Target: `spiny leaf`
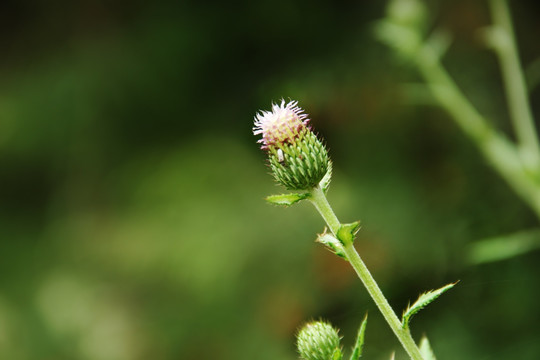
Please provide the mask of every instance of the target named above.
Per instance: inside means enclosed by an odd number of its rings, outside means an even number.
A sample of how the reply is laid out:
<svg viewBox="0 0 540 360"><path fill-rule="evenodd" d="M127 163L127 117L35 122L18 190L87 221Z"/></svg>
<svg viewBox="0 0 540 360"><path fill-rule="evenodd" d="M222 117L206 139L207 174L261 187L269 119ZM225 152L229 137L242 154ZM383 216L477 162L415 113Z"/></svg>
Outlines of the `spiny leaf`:
<svg viewBox="0 0 540 360"><path fill-rule="evenodd" d="M392 352L390 359L390 360L394 360L395 358L395 352Z"/></svg>
<svg viewBox="0 0 540 360"><path fill-rule="evenodd" d="M366 314L360 326L357 337L355 345L353 349L353 351L350 357L350 360L358 360L362 355L365 333L367 324L368 316L367 314Z"/></svg>
<svg viewBox="0 0 540 360"><path fill-rule="evenodd" d="M306 199L309 195L308 193L291 193L287 194L273 195L266 197L266 201L273 204L278 205L290 206L291 205L302 200Z"/></svg>
<svg viewBox="0 0 540 360"><path fill-rule="evenodd" d="M344 244L349 244L353 242L356 235L360 228L360 223L361 222L357 221L349 224L342 224L338 230L337 234L337 238Z"/></svg>
<svg viewBox="0 0 540 360"><path fill-rule="evenodd" d="M420 295L418 299L415 303L411 305L404 311L402 319L402 324L403 328L408 329L410 320L412 316L439 297L442 294L453 287L457 283L452 283L436 290L429 291Z"/></svg>
<svg viewBox="0 0 540 360"><path fill-rule="evenodd" d="M421 354L424 360L436 360L436 358L431 347L427 337L424 335L420 341L419 348Z"/></svg>
<svg viewBox="0 0 540 360"><path fill-rule="evenodd" d="M337 255L343 258L346 258L345 254L343 250L343 246L341 242L332 235L328 233L326 229L323 233L324 234L319 234L317 239L316 241L325 245L333 252Z"/></svg>

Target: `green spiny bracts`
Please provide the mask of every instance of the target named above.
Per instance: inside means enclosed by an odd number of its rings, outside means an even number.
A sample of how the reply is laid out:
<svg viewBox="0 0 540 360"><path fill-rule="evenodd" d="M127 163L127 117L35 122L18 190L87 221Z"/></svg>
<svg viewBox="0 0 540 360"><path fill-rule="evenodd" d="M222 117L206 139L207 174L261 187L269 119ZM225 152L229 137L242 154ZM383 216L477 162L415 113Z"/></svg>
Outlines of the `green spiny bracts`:
<svg viewBox="0 0 540 360"><path fill-rule="evenodd" d="M329 169L329 161L328 154L324 146L310 130L306 129L297 139L293 144L284 143L278 147L271 147L269 150L269 160L272 171L277 181L288 189L295 190L305 190L317 186Z"/></svg>
<svg viewBox="0 0 540 360"><path fill-rule="evenodd" d="M331 168L328 152L323 144L311 130L308 125L309 120L303 110L297 106L297 102L292 101L287 104L283 101L281 105L273 104L272 112L263 111L255 117L254 134L262 134L262 139L258 141L263 144L262 149L268 152L270 166L277 181L288 189L295 190L308 190L317 186Z"/></svg>
<svg viewBox="0 0 540 360"><path fill-rule="evenodd" d="M333 328L330 324L320 321L317 321L307 324L301 329L297 337L297 345L298 351L302 359L307 360L332 360L337 352L341 353L340 346L340 338L337 330Z"/></svg>

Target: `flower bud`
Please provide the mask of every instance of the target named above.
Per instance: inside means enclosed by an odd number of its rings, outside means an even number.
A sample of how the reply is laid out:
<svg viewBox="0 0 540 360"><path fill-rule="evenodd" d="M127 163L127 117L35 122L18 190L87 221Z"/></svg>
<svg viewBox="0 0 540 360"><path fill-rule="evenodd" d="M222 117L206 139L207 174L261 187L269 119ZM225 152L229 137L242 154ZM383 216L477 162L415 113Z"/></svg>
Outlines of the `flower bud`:
<svg viewBox="0 0 540 360"><path fill-rule="evenodd" d="M262 138L257 142L262 143L262 149L267 151L271 168L274 176L277 181L288 189L293 190L308 190L318 185L330 168L330 160L326 148L308 126L309 120L303 110L297 106L297 101L292 101L286 104L283 99L280 105L273 104L272 111L262 111L256 115L253 131L255 135L261 134Z"/></svg>
<svg viewBox="0 0 540 360"><path fill-rule="evenodd" d="M340 352L340 338L337 330L333 328L330 324L320 321L317 321L307 324L301 329L297 337L297 347L302 359L309 360L331 360L336 352Z"/></svg>

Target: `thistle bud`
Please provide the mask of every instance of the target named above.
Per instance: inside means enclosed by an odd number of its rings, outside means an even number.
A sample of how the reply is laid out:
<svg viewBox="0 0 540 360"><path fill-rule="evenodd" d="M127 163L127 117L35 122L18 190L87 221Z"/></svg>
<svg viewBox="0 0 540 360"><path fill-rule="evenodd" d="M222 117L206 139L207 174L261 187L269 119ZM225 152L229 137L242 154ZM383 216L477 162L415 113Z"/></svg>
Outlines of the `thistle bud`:
<svg viewBox="0 0 540 360"><path fill-rule="evenodd" d="M320 321L316 321L307 324L301 329L297 337L297 347L302 359L309 360L332 360L337 354L341 355L340 344L340 338L337 330L333 328L330 324Z"/></svg>
<svg viewBox="0 0 540 360"><path fill-rule="evenodd" d="M309 120L303 110L297 106L297 101L292 101L286 104L283 99L280 105L273 104L272 111L262 111L256 115L253 131L255 135L261 134L262 138L258 142L262 144L261 148L268 153L270 165L274 176L277 181L288 189L293 190L308 190L318 186L331 167L328 153L325 147L309 127Z"/></svg>

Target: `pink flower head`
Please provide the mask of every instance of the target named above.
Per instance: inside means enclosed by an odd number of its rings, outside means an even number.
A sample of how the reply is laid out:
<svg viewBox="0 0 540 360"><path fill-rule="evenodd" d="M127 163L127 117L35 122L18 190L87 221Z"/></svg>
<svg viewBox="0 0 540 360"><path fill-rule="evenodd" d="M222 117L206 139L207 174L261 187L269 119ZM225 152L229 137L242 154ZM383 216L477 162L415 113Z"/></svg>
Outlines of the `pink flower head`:
<svg viewBox="0 0 540 360"><path fill-rule="evenodd" d="M270 147L287 143L292 144L297 137L306 129L309 121L306 114L304 114L304 110L297 106L297 101L291 101L285 105L285 100L282 100L280 105L276 104L272 104L272 111L262 111L255 116L253 132L255 135L262 134L262 139L257 141L262 144L262 149L267 149Z"/></svg>

